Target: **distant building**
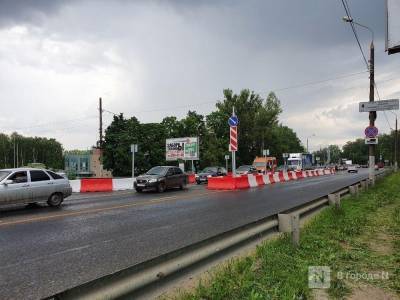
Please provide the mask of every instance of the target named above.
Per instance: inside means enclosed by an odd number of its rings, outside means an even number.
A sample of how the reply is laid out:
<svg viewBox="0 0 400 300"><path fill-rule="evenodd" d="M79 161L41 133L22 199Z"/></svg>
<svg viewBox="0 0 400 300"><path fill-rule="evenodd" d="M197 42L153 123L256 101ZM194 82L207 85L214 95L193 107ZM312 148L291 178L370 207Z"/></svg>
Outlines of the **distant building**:
<svg viewBox="0 0 400 300"><path fill-rule="evenodd" d="M101 149L93 147L92 150L77 150L67 151L64 153L65 161L65 170L67 174L74 175L78 177L98 177L107 178L112 177L111 171L105 170L101 161Z"/></svg>

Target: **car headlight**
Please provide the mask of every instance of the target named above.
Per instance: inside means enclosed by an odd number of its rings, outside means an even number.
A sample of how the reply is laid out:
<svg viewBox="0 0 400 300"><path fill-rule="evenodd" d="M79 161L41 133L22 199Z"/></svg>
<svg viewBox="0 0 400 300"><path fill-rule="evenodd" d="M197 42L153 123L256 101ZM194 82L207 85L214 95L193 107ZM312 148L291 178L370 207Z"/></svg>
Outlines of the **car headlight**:
<svg viewBox="0 0 400 300"><path fill-rule="evenodd" d="M213 176L211 175L206 176L209 178L210 178Z"/></svg>
<svg viewBox="0 0 400 300"><path fill-rule="evenodd" d="M154 179L150 179L149 182L150 183L154 183L158 181L157 179L153 178Z"/></svg>

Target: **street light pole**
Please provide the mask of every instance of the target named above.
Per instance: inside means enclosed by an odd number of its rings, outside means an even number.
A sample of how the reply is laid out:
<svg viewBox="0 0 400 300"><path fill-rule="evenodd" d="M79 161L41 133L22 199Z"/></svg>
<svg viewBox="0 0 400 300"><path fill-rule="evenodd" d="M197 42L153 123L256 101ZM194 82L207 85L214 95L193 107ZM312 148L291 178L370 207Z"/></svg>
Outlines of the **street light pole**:
<svg viewBox="0 0 400 300"><path fill-rule="evenodd" d="M397 135L397 114L396 117L396 129L394 135L394 171L397 172L397 146L399 139Z"/></svg>
<svg viewBox="0 0 400 300"><path fill-rule="evenodd" d="M374 46L373 41L371 41L370 48L370 59L369 63L370 63L369 69L370 73L370 85L369 102L374 102L374 90L375 86L374 79ZM373 183L375 180L375 145L371 144L369 146L369 178ZM373 127L375 125L376 115L376 111L372 111L370 112L369 113L369 125Z"/></svg>
<svg viewBox="0 0 400 300"><path fill-rule="evenodd" d="M316 134L312 134L312 135L307 137L306 141L306 145L307 153L309 153L309 139L310 137L314 137L315 135Z"/></svg>
<svg viewBox="0 0 400 300"><path fill-rule="evenodd" d="M369 67L368 65L370 76L370 85L369 98L369 102L374 102L374 91L375 87L374 76L374 33L372 29L355 21L349 16L343 17L343 21L355 24L366 29L371 32L372 38L370 45L370 54ZM375 180L375 145L371 144L369 146L369 178L374 184ZM376 111L370 111L369 114L369 125L374 126L377 114L376 115Z"/></svg>
<svg viewBox="0 0 400 300"><path fill-rule="evenodd" d="M391 111L388 111L395 115L395 124L394 141L394 158L393 156L394 164L394 169L396 173L398 169L398 157L397 153L398 145L398 119L397 114Z"/></svg>

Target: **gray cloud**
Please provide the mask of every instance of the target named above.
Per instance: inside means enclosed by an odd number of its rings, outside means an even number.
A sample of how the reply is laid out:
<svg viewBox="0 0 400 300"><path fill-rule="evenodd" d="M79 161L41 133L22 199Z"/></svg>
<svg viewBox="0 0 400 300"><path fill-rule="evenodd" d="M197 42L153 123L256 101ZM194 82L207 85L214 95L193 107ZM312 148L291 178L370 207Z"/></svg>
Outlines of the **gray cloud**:
<svg viewBox="0 0 400 300"><path fill-rule="evenodd" d="M0 25L0 68L0 86L3 96L16 101L4 105L3 109L9 117L7 124L0 120L2 128L23 127L14 125L16 115L26 116L23 126L36 124L44 113L52 121L74 119L95 114L97 97L102 96L106 107L112 111L138 116L144 122L161 120L164 116L173 114L182 117L189 107L208 114L213 108L213 102L221 98L223 88L231 88L238 92L243 88L248 88L265 95L271 90L366 70L349 26L341 21L344 12L340 1L321 1L315 0L293 1L122 1L34 1L22 3L13 1L1 2ZM368 97L368 73L304 87L277 91L284 109L282 121L295 129L303 140L310 132L319 131L315 143L339 142L352 138L359 129L347 130L354 122L334 116L341 113L340 108ZM376 36L376 80L398 77L398 64L383 52L384 25L383 12L383 0L375 1L349 0L353 16L374 29ZM56 125L52 128L33 128L25 131L30 134L56 135L68 148L89 146L96 141L96 119L90 118L84 123L72 123L66 135L62 126ZM398 95L397 81L389 81L381 87L382 97ZM362 44L367 51L369 37L368 32L358 30ZM346 117L358 119L357 112Z"/></svg>

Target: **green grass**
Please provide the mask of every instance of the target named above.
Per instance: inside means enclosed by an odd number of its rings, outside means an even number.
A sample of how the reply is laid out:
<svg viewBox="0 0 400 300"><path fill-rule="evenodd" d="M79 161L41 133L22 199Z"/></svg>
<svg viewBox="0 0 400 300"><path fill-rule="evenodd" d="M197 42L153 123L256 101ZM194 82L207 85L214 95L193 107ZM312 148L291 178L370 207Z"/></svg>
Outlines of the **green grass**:
<svg viewBox="0 0 400 300"><path fill-rule="evenodd" d="M328 208L312 219L301 232L300 248L294 248L288 236L284 235L276 239L265 242L255 250L254 255L232 260L215 270L209 279L199 283L195 290L180 292L175 298L184 300L207 299L312 299L312 291L308 287L308 266L331 266L331 287L328 291L330 297L339 299L350 293L354 281L337 278L337 272L365 272L388 271L390 275L389 280L363 281L400 294L400 174L393 174L388 177L366 192L362 192L358 198L352 197L342 200L342 205L340 209ZM375 251L373 246L380 241L376 240L376 233L383 233L390 238L389 245L394 249L388 253L380 253Z"/></svg>

